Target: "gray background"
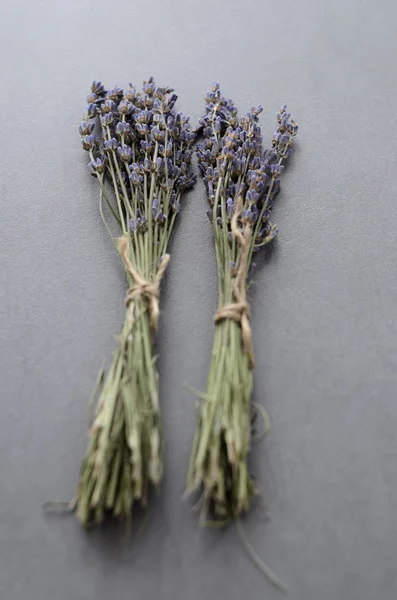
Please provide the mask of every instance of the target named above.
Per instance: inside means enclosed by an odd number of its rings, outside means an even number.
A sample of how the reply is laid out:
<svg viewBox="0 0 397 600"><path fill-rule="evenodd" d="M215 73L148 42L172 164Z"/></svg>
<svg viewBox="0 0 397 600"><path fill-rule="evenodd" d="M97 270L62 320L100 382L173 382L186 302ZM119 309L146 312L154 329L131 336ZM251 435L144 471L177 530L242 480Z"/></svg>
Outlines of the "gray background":
<svg viewBox="0 0 397 600"><path fill-rule="evenodd" d="M251 291L257 365L255 394L271 414L273 430L265 442L253 448L253 468L262 487L270 521L260 506L244 523L258 554L288 583L293 600L395 600L397 593L397 409L395 395L397 375L396 164L395 107L396 101L397 11L394 0L235 0L69 1L2 0L0 19L1 59L0 91L1 131L0 297L1 367L0 476L0 596L2 600L200 599L280 598L246 556L233 527L225 532L201 531L188 503L181 502L195 421L193 397L182 389L183 381L204 390L211 349L216 292L215 262L202 182L188 196L171 246L172 262L163 286L160 349L161 392L166 440L166 477L145 529L136 540L124 540L112 529L86 536L73 517L47 518L40 512L43 501L72 496L86 442L87 401L103 357L110 358L123 317L124 281L122 269L98 215L96 181L88 177L77 131L91 79L102 79L106 85L139 83L153 73L160 84L173 84L179 95L178 107L197 121L204 107L202 96L214 78L243 111L260 102L266 107L261 117L265 139L271 139L276 108L286 100L300 126L297 151L283 180L275 216L280 229L279 241L267 261L259 261Z"/></svg>

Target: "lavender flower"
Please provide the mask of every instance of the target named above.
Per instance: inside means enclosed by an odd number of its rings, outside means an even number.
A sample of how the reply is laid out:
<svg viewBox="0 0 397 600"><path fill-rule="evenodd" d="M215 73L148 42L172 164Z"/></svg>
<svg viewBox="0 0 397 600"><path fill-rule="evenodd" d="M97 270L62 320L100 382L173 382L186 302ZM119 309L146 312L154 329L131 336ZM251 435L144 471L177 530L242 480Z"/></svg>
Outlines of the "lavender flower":
<svg viewBox="0 0 397 600"><path fill-rule="evenodd" d="M96 136L91 134L92 135L84 135L82 138L82 145L84 150L91 151L95 149L98 143L98 140Z"/></svg>
<svg viewBox="0 0 397 600"><path fill-rule="evenodd" d="M123 122L118 122L115 128L116 134L120 135L121 136L128 134L131 130L131 126L129 123L125 122L121 121Z"/></svg>
<svg viewBox="0 0 397 600"><path fill-rule="evenodd" d="M97 158L92 160L88 165L88 169L90 173L91 174L95 176L99 173L104 173L106 164L106 157L99 157Z"/></svg>
<svg viewBox="0 0 397 600"><path fill-rule="evenodd" d="M112 138L108 140L105 140L104 143L104 150L110 151L108 150L114 150L118 149L118 142L116 138Z"/></svg>
<svg viewBox="0 0 397 600"><path fill-rule="evenodd" d="M105 113L101 118L101 123L104 127L108 126L112 124L114 119L114 115L110 112L109 113Z"/></svg>
<svg viewBox="0 0 397 600"><path fill-rule="evenodd" d="M132 151L130 146L124 144L123 146L117 148L117 151L119 156L122 161L126 162L130 162L130 161L132 157Z"/></svg>
<svg viewBox="0 0 397 600"><path fill-rule="evenodd" d="M86 108L86 112L87 118L92 118L96 116L97 112L97 108L96 104L93 103L89 103Z"/></svg>
<svg viewBox="0 0 397 600"><path fill-rule="evenodd" d="M81 136L91 135L95 127L95 124L93 123L88 123L87 121L83 121L80 125L79 128L79 132Z"/></svg>
<svg viewBox="0 0 397 600"><path fill-rule="evenodd" d="M94 81L91 87L92 94L93 93L94 93L98 96L102 96L105 95L105 91L104 87L102 83L98 81Z"/></svg>

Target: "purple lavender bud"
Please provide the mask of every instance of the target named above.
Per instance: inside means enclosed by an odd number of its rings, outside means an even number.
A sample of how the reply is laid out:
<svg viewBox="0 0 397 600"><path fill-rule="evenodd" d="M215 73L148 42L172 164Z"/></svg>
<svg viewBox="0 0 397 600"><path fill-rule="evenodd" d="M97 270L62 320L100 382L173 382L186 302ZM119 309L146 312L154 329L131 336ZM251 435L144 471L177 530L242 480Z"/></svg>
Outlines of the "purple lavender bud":
<svg viewBox="0 0 397 600"><path fill-rule="evenodd" d="M156 217L157 212L159 204L159 201L157 197L156 196L153 200L152 205L152 213L153 217Z"/></svg>
<svg viewBox="0 0 397 600"><path fill-rule="evenodd" d="M82 122L79 127L79 132L82 136L89 135L91 134L95 126L95 124L93 123L89 123L86 121L82 121Z"/></svg>
<svg viewBox="0 0 397 600"><path fill-rule="evenodd" d="M148 158L145 158L143 164L143 169L146 173L150 173L151 169L151 164Z"/></svg>
<svg viewBox="0 0 397 600"><path fill-rule="evenodd" d="M273 145L277 145L279 142L281 134L279 130L277 129L276 129L273 135Z"/></svg>
<svg viewBox="0 0 397 600"><path fill-rule="evenodd" d="M226 206L227 216L230 218L233 212L234 208L234 203L232 198L228 198L228 199L226 202Z"/></svg>
<svg viewBox="0 0 397 600"><path fill-rule="evenodd" d="M163 166L163 162L162 158L158 157L156 160L156 170L158 174L161 170Z"/></svg>
<svg viewBox="0 0 397 600"><path fill-rule="evenodd" d="M277 163L271 165L270 169L273 177L278 177L283 171L284 170L284 166Z"/></svg>
<svg viewBox="0 0 397 600"><path fill-rule="evenodd" d="M179 186L180 189L184 191L192 188L195 184L197 180L197 176L196 174L192 174L189 178L186 178L186 180L183 186Z"/></svg>
<svg viewBox="0 0 397 600"><path fill-rule="evenodd" d="M113 121L114 118L112 113L106 113L102 116L101 117L101 122L104 127L106 127L110 125Z"/></svg>
<svg viewBox="0 0 397 600"><path fill-rule="evenodd" d="M259 194L252 189L249 189L246 194L246 199L251 203L256 203L259 199ZM254 184L255 186L255 179L254 177L254 182L251 178L251 184Z"/></svg>
<svg viewBox="0 0 397 600"><path fill-rule="evenodd" d="M180 208L181 208L180 202L175 200L174 202L171 202L172 210L176 213L178 214L180 212Z"/></svg>
<svg viewBox="0 0 397 600"><path fill-rule="evenodd" d="M97 112L97 108L96 104L92 103L89 103L86 108L86 113L89 118L92 118L96 116Z"/></svg>
<svg viewBox="0 0 397 600"><path fill-rule="evenodd" d="M97 96L102 95L106 92L105 91L103 84L99 81L93 81L91 88L92 93L99 95Z"/></svg>
<svg viewBox="0 0 397 600"><path fill-rule="evenodd" d="M176 94L172 94L169 98L167 102L168 108L169 111L174 105L178 97Z"/></svg>
<svg viewBox="0 0 397 600"><path fill-rule="evenodd" d="M130 229L132 232L135 231L135 223L133 219L131 217L130 222Z"/></svg>
<svg viewBox="0 0 397 600"><path fill-rule="evenodd" d="M149 95L153 94L153 93L155 89L154 81L154 77L152 76L150 77L149 77L148 81L144 81L143 89L145 93Z"/></svg>
<svg viewBox="0 0 397 600"><path fill-rule="evenodd" d="M88 165L88 169L90 173L91 174L95 176L99 173L103 173L105 170L106 158L105 156L101 156L91 161Z"/></svg>
<svg viewBox="0 0 397 600"><path fill-rule="evenodd" d="M290 136L287 134L282 134L281 136L280 134L279 141L278 139L280 145L284 145L284 146L288 144L290 140Z"/></svg>
<svg viewBox="0 0 397 600"><path fill-rule="evenodd" d="M134 114L134 117L137 123L141 123L142 124L146 123L147 119L147 115L146 111L142 110L137 112Z"/></svg>
<svg viewBox="0 0 397 600"><path fill-rule="evenodd" d="M116 134L121 135L119 136L124 135L130 132L131 128L130 124L125 122L119 122L116 127Z"/></svg>
<svg viewBox="0 0 397 600"><path fill-rule="evenodd" d="M265 244L270 242L271 241L277 236L278 232L278 228L276 225L273 224L267 229L268 228L264 228L268 230L266 232L267 234L265 238L264 241Z"/></svg>
<svg viewBox="0 0 397 600"><path fill-rule="evenodd" d="M128 101L133 102L135 99L136 95L136 91L134 87L130 83L130 88L126 89L124 93L124 98Z"/></svg>
<svg viewBox="0 0 397 600"><path fill-rule="evenodd" d="M164 214L161 205L158 211L155 216L155 220L159 222L160 223L164 223L166 219L165 215Z"/></svg>
<svg viewBox="0 0 397 600"><path fill-rule="evenodd" d="M206 212L206 214L211 223L213 222L213 211L209 209Z"/></svg>
<svg viewBox="0 0 397 600"><path fill-rule="evenodd" d="M104 143L104 149L107 150L116 150L118 147L118 142L116 138L111 138L110 140L106 140Z"/></svg>
<svg viewBox="0 0 397 600"><path fill-rule="evenodd" d="M92 93L88 95L86 99L88 104L93 103L95 103L98 99L98 98L97 94L92 92Z"/></svg>
<svg viewBox="0 0 397 600"><path fill-rule="evenodd" d="M82 140L82 145L84 150L88 150L86 151L92 150L96 147L97 143L97 137L94 135L85 135Z"/></svg>
<svg viewBox="0 0 397 600"><path fill-rule="evenodd" d="M298 125L294 122L296 121L291 120L287 125L287 129L290 134L294 136L298 133Z"/></svg>
<svg viewBox="0 0 397 600"><path fill-rule="evenodd" d="M151 139L154 141L159 141L160 137L160 131L158 127L157 126L153 126L151 130Z"/></svg>
<svg viewBox="0 0 397 600"><path fill-rule="evenodd" d="M111 99L112 100L116 100L122 97L123 95L123 91L120 87L116 86L116 87L106 93L107 98Z"/></svg>
<svg viewBox="0 0 397 600"><path fill-rule="evenodd" d="M221 229L222 227L222 219L221 217L217 217L217 224Z"/></svg>
<svg viewBox="0 0 397 600"><path fill-rule="evenodd" d="M118 107L119 113L122 114L127 115L133 112L133 106L130 102L126 101L121 101Z"/></svg>
<svg viewBox="0 0 397 600"><path fill-rule="evenodd" d="M101 112L104 114L114 112L116 108L116 105L114 101L109 99L106 99L104 103L101 106Z"/></svg>
<svg viewBox="0 0 397 600"><path fill-rule="evenodd" d="M121 160L125 162L129 162L131 160L132 156L132 151L130 147L126 145L122 145L122 146L117 148L117 151L119 156Z"/></svg>
<svg viewBox="0 0 397 600"><path fill-rule="evenodd" d="M148 133L148 127L146 124L142 124L138 122L136 125L136 129L139 135L144 136Z"/></svg>
<svg viewBox="0 0 397 600"><path fill-rule="evenodd" d="M131 183L135 186L139 186L143 182L143 178L134 171L134 172L131 173L129 177L131 181Z"/></svg>

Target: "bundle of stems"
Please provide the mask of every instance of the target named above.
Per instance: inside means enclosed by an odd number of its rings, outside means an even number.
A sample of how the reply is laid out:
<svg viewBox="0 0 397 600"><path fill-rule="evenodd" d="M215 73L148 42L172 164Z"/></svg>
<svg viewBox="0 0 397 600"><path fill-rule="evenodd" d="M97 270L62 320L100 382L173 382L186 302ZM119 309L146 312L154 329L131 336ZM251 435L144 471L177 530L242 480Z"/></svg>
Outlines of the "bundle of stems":
<svg viewBox="0 0 397 600"><path fill-rule="evenodd" d="M153 337L157 327L159 315L159 286L169 260L167 248L176 217L180 209L181 195L194 184L195 176L189 171L194 137L188 119L173 109L177 97L169 87L157 87L151 77L139 92L130 84L127 89L116 88L106 91L100 82L93 82L84 118L79 128L83 146L90 156L89 171L99 182L99 207L102 218L111 236L103 209L104 201L122 232L117 241L112 237L124 265L128 285L125 320L118 339L118 345L106 378L101 379L95 416L89 431L89 443L82 465L75 503L78 518L84 526L102 521L107 514L121 518L130 517L134 502L146 507L151 488L158 485L162 476L162 440L157 371Z"/></svg>
<svg viewBox="0 0 397 600"><path fill-rule="evenodd" d="M207 387L202 404L198 411L198 420L188 474L187 492L202 491L202 521L223 525L236 518L249 509L250 503L257 490L248 470L247 462L251 441L251 429L254 356L250 323L250 308L246 297L247 278L253 254L277 236L277 227L269 221L274 200L280 188L280 176L284 168L284 162L292 153L292 141L298 130L284 104L277 115L278 123L270 149L263 150L261 131L257 123L262 107L253 108L244 116L238 117L237 110L233 103L222 96L217 83L213 87L206 95L206 113L201 122L204 141L198 145L199 168L205 183L211 208L207 213L213 225L219 285L218 309L215 315L215 334Z"/></svg>

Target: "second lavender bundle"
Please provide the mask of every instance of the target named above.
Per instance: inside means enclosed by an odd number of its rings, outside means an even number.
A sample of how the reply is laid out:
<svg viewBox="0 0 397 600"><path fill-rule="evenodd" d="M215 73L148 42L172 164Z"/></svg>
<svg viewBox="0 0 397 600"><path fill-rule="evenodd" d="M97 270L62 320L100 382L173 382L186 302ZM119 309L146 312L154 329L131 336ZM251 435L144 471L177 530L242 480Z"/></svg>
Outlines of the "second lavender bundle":
<svg viewBox="0 0 397 600"><path fill-rule="evenodd" d="M261 130L257 123L262 107L252 108L246 115L239 117L233 103L222 96L217 83L206 97L206 113L201 122L204 140L198 147L199 168L206 186L210 207L208 214L214 231L219 291L218 309L215 314L215 334L207 390L202 396L204 400L200 409L189 469L187 487L188 492L201 491L203 495L202 519L206 521L212 515L219 524L226 524L248 510L252 496L258 492L248 471L247 462L251 439L251 398L253 382L254 355L250 322L250 309L246 294L248 272L253 254L277 236L277 227L270 220L274 200L280 189L280 179L286 159L292 154L292 141L298 130L284 104L277 116L277 126L270 149L263 150Z"/></svg>

